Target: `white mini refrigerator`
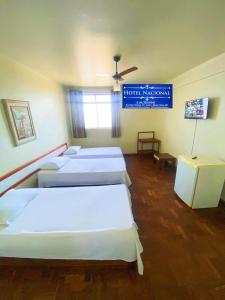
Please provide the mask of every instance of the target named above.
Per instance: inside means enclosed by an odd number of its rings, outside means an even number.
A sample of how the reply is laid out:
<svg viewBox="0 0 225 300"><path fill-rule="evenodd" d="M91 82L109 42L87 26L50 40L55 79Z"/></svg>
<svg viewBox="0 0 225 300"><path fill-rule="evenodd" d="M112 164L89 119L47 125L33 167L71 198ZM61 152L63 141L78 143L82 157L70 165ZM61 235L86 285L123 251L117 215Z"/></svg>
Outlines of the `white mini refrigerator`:
<svg viewBox="0 0 225 300"><path fill-rule="evenodd" d="M219 202L225 179L225 162L216 159L211 157L199 156L193 160L193 156L179 156L178 160L176 176L174 189L177 195L189 206L193 208L202 208L217 207Z"/></svg>

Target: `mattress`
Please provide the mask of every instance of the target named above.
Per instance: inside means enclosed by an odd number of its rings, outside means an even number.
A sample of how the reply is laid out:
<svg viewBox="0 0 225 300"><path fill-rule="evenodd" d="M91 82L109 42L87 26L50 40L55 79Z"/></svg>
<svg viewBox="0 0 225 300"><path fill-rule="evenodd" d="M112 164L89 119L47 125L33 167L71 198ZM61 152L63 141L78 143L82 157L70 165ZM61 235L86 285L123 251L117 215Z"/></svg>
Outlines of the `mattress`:
<svg viewBox="0 0 225 300"><path fill-rule="evenodd" d="M57 170L41 170L38 174L38 179L39 187L69 186L96 185L121 184L126 184L128 187L131 183L131 182L127 172L125 162L123 158L107 158L103 159L99 158L100 159L71 159L61 168Z"/></svg>
<svg viewBox="0 0 225 300"><path fill-rule="evenodd" d="M137 229L132 214L130 203L126 185L107 186L76 187L70 188L55 188L37 189L37 196L26 206L21 214L8 226L0 230L0 256L5 257L59 259L112 260L123 260L128 262L137 261L139 274L143 274L143 266L140 255L143 249L139 240Z"/></svg>
<svg viewBox="0 0 225 300"><path fill-rule="evenodd" d="M120 147L98 147L94 148L81 148L78 152L77 154L73 154L67 155L65 156L75 159L84 159L91 158L89 159L96 158L116 158L123 157L122 151Z"/></svg>

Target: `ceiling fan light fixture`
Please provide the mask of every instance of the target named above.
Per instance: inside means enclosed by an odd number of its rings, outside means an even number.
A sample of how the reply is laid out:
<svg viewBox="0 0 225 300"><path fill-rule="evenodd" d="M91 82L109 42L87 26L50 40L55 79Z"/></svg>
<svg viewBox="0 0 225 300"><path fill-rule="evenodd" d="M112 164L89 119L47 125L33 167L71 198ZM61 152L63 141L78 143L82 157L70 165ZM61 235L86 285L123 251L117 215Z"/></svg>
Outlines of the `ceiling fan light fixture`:
<svg viewBox="0 0 225 300"><path fill-rule="evenodd" d="M119 82L120 81L116 80L114 86L113 87L113 91L116 92L120 92L121 91L121 87Z"/></svg>

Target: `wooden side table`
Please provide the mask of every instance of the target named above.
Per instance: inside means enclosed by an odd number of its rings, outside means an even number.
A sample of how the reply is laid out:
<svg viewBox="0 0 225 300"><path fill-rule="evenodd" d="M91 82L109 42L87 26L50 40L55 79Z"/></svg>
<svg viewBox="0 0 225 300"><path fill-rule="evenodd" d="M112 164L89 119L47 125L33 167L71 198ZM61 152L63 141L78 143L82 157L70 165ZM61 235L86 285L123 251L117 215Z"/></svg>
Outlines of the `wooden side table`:
<svg viewBox="0 0 225 300"><path fill-rule="evenodd" d="M155 138L155 132L153 131L147 131L143 132L138 132L137 139L137 153L140 154L145 154L150 153L152 154L157 153L159 152L160 142L161 142L160 140ZM150 144L151 146L151 148L149 149L144 149L144 145L146 144ZM151 135L151 137L145 138L143 137L141 138L142 133L143 134ZM156 148L155 146L156 144Z"/></svg>
<svg viewBox="0 0 225 300"><path fill-rule="evenodd" d="M154 154L153 159L154 159L154 163L158 162L159 167L160 169L165 167L165 163L169 161L172 163L173 167L176 167L176 158L168 153L156 153L158 154Z"/></svg>

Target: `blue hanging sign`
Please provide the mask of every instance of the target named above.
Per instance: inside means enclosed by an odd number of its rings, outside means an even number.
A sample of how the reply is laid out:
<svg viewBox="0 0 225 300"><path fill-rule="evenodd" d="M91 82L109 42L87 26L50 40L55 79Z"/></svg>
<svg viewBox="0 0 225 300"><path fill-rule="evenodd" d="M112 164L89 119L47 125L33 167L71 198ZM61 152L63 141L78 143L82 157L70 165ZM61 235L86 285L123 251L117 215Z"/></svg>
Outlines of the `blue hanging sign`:
<svg viewBox="0 0 225 300"><path fill-rule="evenodd" d="M173 88L172 84L122 84L122 88L123 108L162 108L167 109L173 107Z"/></svg>

